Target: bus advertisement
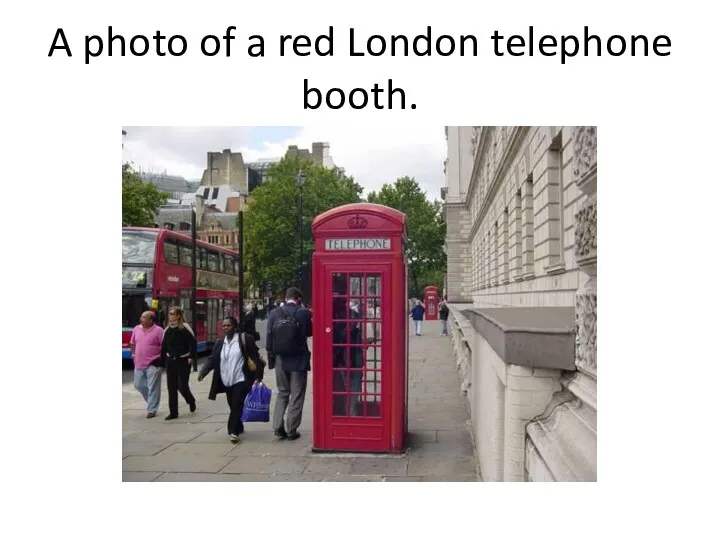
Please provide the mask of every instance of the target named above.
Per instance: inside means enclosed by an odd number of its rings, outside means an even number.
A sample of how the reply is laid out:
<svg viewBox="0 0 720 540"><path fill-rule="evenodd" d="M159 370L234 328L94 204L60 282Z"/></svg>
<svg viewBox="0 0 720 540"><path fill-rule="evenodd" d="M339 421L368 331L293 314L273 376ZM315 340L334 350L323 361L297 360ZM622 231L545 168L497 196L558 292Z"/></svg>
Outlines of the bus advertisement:
<svg viewBox="0 0 720 540"><path fill-rule="evenodd" d="M122 357L124 362L131 359L129 342L132 330L138 323L142 311L151 310L155 312L157 324L164 327L169 308L175 305L180 306L188 323L192 325L191 295L192 263L192 241L190 236L166 229L123 227L122 246L123 251L122 264L123 281L122 286ZM196 328L199 354L208 350L217 338L223 335L221 326L223 317L231 314L238 318L239 256L236 252L201 241L196 241Z"/></svg>

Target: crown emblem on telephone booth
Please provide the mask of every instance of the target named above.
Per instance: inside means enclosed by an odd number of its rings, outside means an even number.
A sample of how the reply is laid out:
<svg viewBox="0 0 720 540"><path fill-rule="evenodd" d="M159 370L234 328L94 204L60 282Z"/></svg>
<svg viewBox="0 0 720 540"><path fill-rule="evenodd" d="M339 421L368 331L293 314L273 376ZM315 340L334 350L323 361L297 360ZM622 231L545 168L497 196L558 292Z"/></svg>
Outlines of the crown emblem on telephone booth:
<svg viewBox="0 0 720 540"><path fill-rule="evenodd" d="M368 223L366 220L358 215L348 220L348 227L351 229L362 229L366 227Z"/></svg>

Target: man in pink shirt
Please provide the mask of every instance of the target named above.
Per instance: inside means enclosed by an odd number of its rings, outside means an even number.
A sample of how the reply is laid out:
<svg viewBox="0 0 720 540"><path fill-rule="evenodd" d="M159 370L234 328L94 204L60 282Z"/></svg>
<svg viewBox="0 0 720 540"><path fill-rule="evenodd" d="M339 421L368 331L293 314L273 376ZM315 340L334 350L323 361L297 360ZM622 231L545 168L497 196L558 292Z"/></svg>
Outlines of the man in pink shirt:
<svg viewBox="0 0 720 540"><path fill-rule="evenodd" d="M145 311L140 318L140 323L133 330L130 342L130 346L134 364L134 386L140 392L147 404L147 413L146 418L152 418L156 416L160 401L161 393L161 381L162 369L160 365L161 349L164 333L163 329L155 324L155 314L151 311Z"/></svg>

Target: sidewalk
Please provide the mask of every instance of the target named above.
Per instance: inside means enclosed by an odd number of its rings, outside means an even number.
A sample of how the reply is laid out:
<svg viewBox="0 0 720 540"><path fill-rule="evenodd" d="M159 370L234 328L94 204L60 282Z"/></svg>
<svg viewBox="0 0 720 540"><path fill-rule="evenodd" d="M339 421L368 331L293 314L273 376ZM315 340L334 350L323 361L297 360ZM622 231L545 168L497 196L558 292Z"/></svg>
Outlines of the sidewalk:
<svg viewBox="0 0 720 540"><path fill-rule="evenodd" d="M198 401L197 411L191 415L181 397L180 417L172 421L163 421L167 411L167 393L164 379L160 412L155 419L145 419L145 403L130 382L123 384L123 481L479 481L464 399L460 392L459 379L453 363L449 338L439 336L439 322L424 322L423 337L410 336L409 448L405 456L378 456L313 454L311 450L312 428L312 372L309 378L300 440L274 442L270 424L247 424L239 445L230 444L226 432L228 408L224 395L218 396L216 403L207 399L211 376L198 384L196 373L191 374L191 388ZM267 371L266 382L273 390L273 407L276 393L274 371Z"/></svg>

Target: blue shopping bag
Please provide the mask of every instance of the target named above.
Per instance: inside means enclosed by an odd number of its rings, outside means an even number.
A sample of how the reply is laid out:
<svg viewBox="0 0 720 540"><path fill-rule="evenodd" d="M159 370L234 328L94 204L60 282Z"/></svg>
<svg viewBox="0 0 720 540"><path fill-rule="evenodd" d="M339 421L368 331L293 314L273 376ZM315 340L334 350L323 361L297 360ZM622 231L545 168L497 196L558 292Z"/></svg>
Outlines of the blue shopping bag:
<svg viewBox="0 0 720 540"><path fill-rule="evenodd" d="M270 407L272 390L261 382L254 385L245 399L241 422L269 422L270 418Z"/></svg>

